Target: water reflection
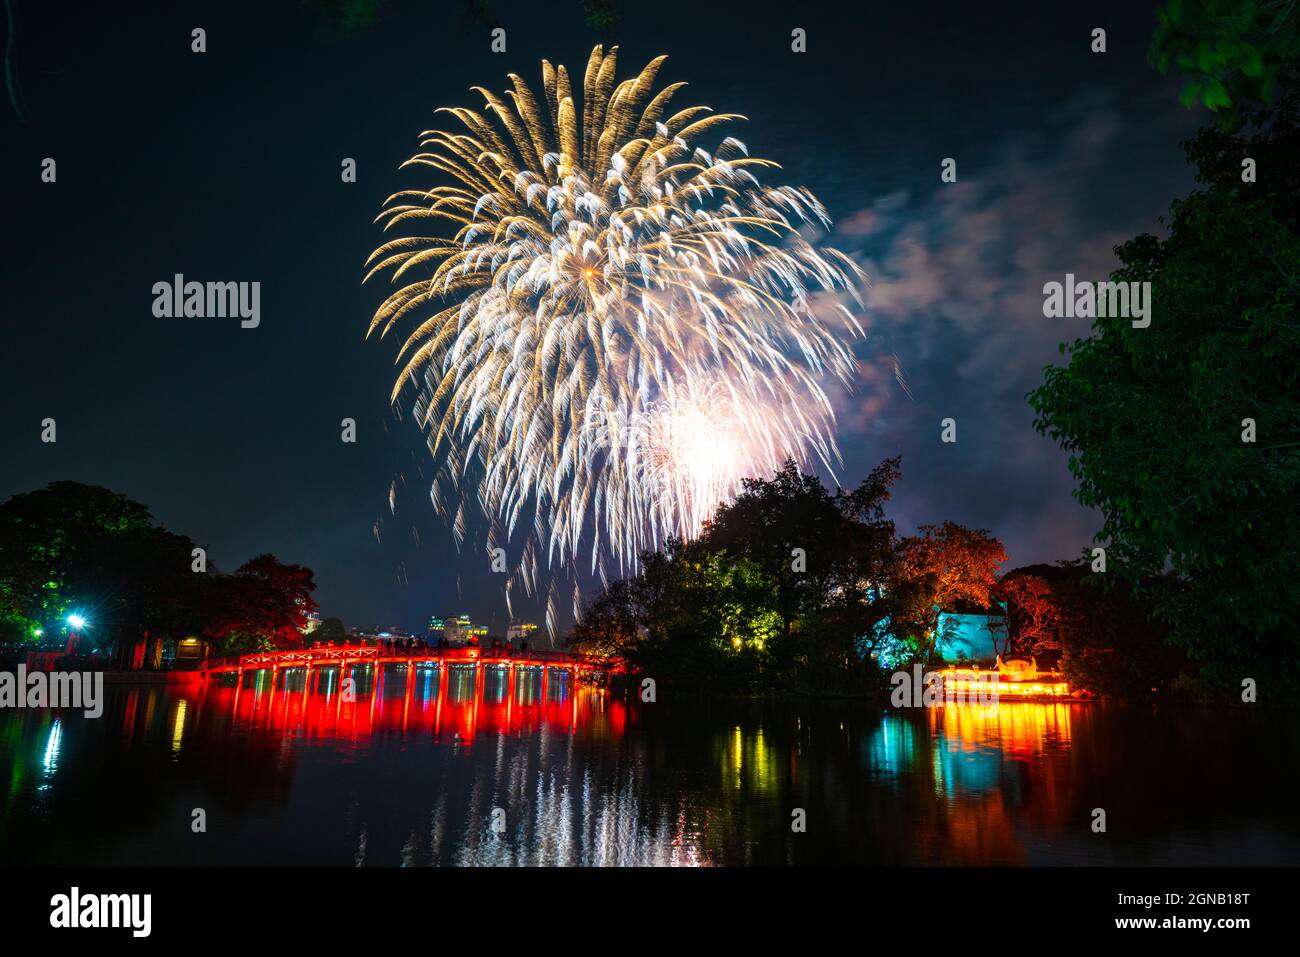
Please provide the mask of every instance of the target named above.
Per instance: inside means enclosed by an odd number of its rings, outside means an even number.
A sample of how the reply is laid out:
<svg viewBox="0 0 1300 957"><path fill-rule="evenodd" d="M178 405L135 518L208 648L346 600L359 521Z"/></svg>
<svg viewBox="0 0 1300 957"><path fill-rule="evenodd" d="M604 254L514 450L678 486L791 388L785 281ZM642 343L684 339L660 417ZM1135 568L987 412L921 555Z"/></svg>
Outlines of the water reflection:
<svg viewBox="0 0 1300 957"><path fill-rule="evenodd" d="M1297 863L1300 843L1290 806L1299 735L1291 716L1031 702L883 712L860 703L730 702L636 704L604 691L578 687L560 670L390 667L352 670L356 696L344 695L337 669L247 674L242 684L182 690L142 687L113 689L100 721L72 712L33 711L0 713L0 766L10 770L0 806L0 858L9 863L444 865L681 865L803 863ZM1112 830L1105 836L1091 833L1091 808L1106 806ZM206 809L209 833L195 836L188 827L194 807ZM800 808L808 822L805 833L791 827ZM504 811L504 831L492 828L495 810Z"/></svg>
<svg viewBox="0 0 1300 957"><path fill-rule="evenodd" d="M1068 750L1071 734L1071 708L1076 706L1060 703L1011 702L989 706L955 705L927 710L931 727L949 749L969 753L993 749L1013 758L1032 758L1053 750Z"/></svg>
<svg viewBox="0 0 1300 957"><path fill-rule="evenodd" d="M573 731L592 722L591 707L619 712L615 722L622 727L627 706L600 693L579 694L569 672L551 668L546 675L541 667L473 666L451 665L445 675L441 668L388 665L378 669L372 666L352 668L341 677L336 667L308 675L304 668L281 672L261 671L207 690L230 710L233 726L315 741L347 740L357 745L386 734L429 735L434 742L449 740L468 747L479 734L504 735L531 733L541 727ZM354 694L345 694L341 685L344 676L354 681Z"/></svg>

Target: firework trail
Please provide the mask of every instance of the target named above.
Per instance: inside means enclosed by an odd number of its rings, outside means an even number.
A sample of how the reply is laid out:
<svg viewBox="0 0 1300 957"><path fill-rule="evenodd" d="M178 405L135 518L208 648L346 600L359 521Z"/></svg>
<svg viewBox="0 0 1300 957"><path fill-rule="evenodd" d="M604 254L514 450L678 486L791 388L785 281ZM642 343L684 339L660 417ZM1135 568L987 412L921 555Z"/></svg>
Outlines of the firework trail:
<svg viewBox="0 0 1300 957"><path fill-rule="evenodd" d="M692 535L744 477L768 473L788 456L830 464L836 456L831 405L821 381L850 379L855 367L850 341L863 333L839 293L857 300L862 274L848 256L812 246L804 234L830 226L826 211L807 189L762 185L758 175L779 168L728 135L710 153L697 143L738 116L699 106L668 109L683 82L654 89L662 55L632 78L615 83L617 50L597 47L587 63L579 105L566 69L544 61L540 97L515 74L504 97L477 87L484 109L442 109L456 129L421 133L421 150L403 165L429 170L437 185L397 192L377 218L386 231L422 230L385 241L369 258L366 278L386 273L395 288L372 317L369 334L412 326L399 353L393 403L408 389L437 469L430 496L462 542L468 526L467 503L488 515L487 544L516 556L515 581L534 592L540 568L575 567L589 542L591 569L604 576L607 555L623 571L668 535ZM546 619L554 627L556 589L552 578Z"/></svg>

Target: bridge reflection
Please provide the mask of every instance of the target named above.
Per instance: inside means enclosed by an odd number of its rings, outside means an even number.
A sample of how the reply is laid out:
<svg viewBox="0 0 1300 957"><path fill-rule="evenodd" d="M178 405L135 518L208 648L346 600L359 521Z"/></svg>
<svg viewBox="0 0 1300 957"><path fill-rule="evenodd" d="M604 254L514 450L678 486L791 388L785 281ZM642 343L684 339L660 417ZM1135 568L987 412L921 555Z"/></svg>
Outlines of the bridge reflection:
<svg viewBox="0 0 1300 957"><path fill-rule="evenodd" d="M329 668L287 668L255 670L214 678L206 692L229 697L234 722L312 739L339 738L361 740L377 733L417 734L469 744L481 733L523 735L545 728L573 733L588 724L593 714L601 714L613 732L620 735L627 723L627 704L611 699L603 689L582 685L574 669L510 662L485 661L469 664L450 662L371 663Z"/></svg>

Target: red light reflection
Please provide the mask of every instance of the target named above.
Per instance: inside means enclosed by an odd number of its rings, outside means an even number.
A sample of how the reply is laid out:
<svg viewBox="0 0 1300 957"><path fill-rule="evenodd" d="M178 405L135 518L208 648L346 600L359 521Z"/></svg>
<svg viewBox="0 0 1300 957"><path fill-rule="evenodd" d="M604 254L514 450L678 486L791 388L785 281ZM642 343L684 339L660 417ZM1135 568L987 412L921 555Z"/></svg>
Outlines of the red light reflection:
<svg viewBox="0 0 1300 957"><path fill-rule="evenodd" d="M341 673L338 667L267 669L245 674L241 684L210 682L206 694L227 698L237 724L316 740L348 740L362 744L374 735L392 733L429 735L436 739L471 744L477 735L528 735L544 729L574 734L600 723L621 737L630 718L628 706L604 690L580 683L571 669L508 662L441 665L367 664L351 666ZM343 678L351 678L356 686L350 701L341 691Z"/></svg>

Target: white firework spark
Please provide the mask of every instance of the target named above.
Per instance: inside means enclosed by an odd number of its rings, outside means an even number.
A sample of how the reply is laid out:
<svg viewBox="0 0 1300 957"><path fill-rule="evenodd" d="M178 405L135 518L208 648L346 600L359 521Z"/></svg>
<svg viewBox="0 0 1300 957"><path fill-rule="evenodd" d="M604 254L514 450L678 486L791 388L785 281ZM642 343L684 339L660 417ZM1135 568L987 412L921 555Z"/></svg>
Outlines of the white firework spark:
<svg viewBox="0 0 1300 957"><path fill-rule="evenodd" d="M695 106L670 112L668 104L685 83L653 90L664 57L655 58L636 77L615 82L616 49L595 48L587 65L579 107L564 67L544 61L542 95L537 98L517 75L504 98L479 87L485 109L445 109L459 129L422 133L421 151L404 164L434 171L440 183L392 195L379 217L385 229L426 224L434 234L389 239L370 256L368 277L387 272L396 288L377 310L369 329L382 335L412 319L391 398L414 386L414 410L438 469L430 497L442 514L452 514L458 542L467 531L466 500L475 501L491 521L488 544L515 543L517 573L531 592L539 567L573 566L589 541L591 567L604 575L606 554L623 570L668 534L691 535L746 475L766 474L786 457L834 459L833 413L822 380L849 380L856 365L849 341L863 332L837 293L857 298L862 275L848 256L810 244L806 227L830 226L825 209L807 189L761 184L758 174L779 168L727 135L712 153L697 145L702 136L739 117ZM548 625L554 626L554 586L548 599Z"/></svg>

